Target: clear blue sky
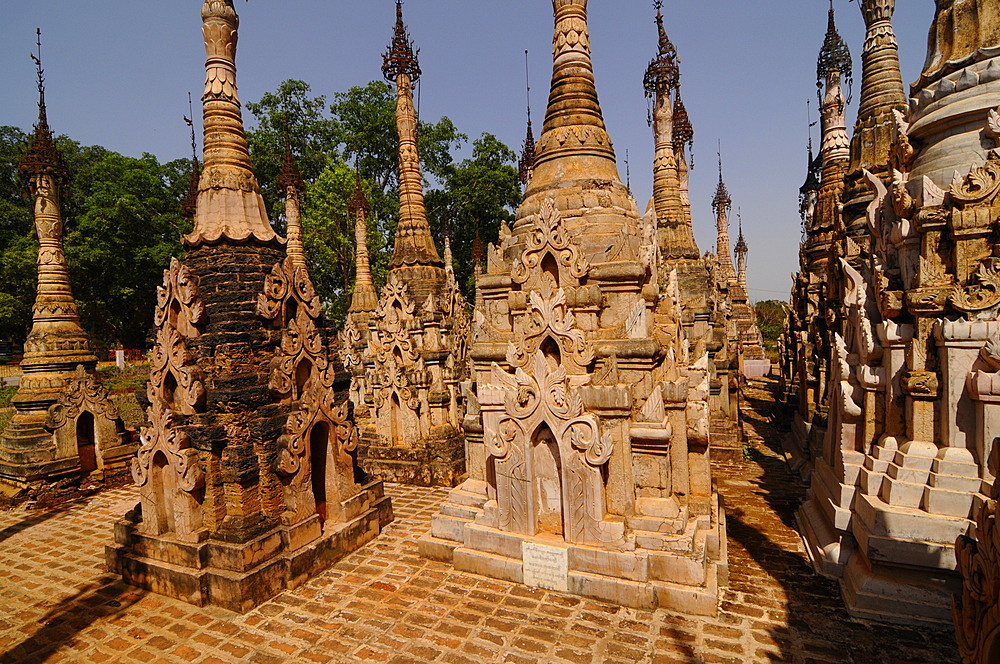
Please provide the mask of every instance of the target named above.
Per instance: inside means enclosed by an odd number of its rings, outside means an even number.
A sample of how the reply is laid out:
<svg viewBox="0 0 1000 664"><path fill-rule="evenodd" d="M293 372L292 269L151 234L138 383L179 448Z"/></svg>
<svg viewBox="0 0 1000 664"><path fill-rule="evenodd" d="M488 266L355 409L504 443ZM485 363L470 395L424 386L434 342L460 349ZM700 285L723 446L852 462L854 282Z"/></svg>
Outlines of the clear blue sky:
<svg viewBox="0 0 1000 664"><path fill-rule="evenodd" d="M815 100L815 64L826 28L828 0L665 0L666 28L681 56L683 96L695 130L695 169L690 177L695 230L702 251L714 248L715 232L710 203L717 179L715 147L722 140L725 177L736 206L741 207L749 249L748 278L752 299L787 299L800 236L796 194L805 177L806 99ZM36 116L33 66L27 55L34 49L35 27L41 27L51 128L86 144L99 144L128 155L152 152L164 161L189 154L187 129L183 122L188 90L199 96L203 85L204 50L200 30L200 1L36 0L6 3L0 53L0 123L29 129ZM538 130L544 113L551 67L551 3L546 0L406 0L404 10L422 65L421 116L431 120L447 114L471 138L487 130L518 151L524 134L524 49L530 49L531 105ZM287 78L304 79L319 94L329 95L380 77L381 55L390 39L394 16L394 0L257 0L235 3L242 19L237 65L241 98L255 100ZM657 50L652 0L590 0L590 20L597 87L624 180L627 149L633 190L643 210L651 192L652 141L641 83L644 69ZM926 34L935 10L933 0L900 0L894 22L900 45L904 83L909 84L918 76L926 53ZM859 87L864 28L857 2L835 0L840 30L851 47ZM857 94L847 124L853 125Z"/></svg>

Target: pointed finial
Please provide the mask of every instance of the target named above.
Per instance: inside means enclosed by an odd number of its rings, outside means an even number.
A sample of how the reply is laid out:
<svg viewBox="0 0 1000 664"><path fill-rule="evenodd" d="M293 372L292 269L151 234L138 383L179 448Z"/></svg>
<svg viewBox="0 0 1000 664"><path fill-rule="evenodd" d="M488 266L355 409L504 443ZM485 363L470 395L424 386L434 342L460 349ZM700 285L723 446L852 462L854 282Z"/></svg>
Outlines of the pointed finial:
<svg viewBox="0 0 1000 664"><path fill-rule="evenodd" d="M630 171L629 150L630 149L626 148L625 158L626 176L626 189L631 193L630 182Z"/></svg>
<svg viewBox="0 0 1000 664"><path fill-rule="evenodd" d="M659 41L658 56L652 60L647 68L643 82L647 97L651 97L659 93L672 90L678 86L680 77L679 64L680 60L674 46L667 35L663 22L662 9L662 0L654 0L654 6L657 11L656 19Z"/></svg>
<svg viewBox="0 0 1000 664"><path fill-rule="evenodd" d="M69 175L61 156L55 146L52 134L47 121L47 112L45 98L44 75L41 58L41 48L40 29L36 27L36 35L37 55L29 54L36 66L37 88L39 96L38 105L38 120L34 132L30 138L27 152L19 164L19 171L26 180L45 174L54 177L57 181L64 182L69 179Z"/></svg>
<svg viewBox="0 0 1000 664"><path fill-rule="evenodd" d="M193 117L194 119L192 95L190 91L188 93L189 111L189 115L184 116L184 120L190 129L191 144L192 150L192 159L193 163L198 163L197 150L197 142Z"/></svg>
<svg viewBox="0 0 1000 664"><path fill-rule="evenodd" d="M722 209L727 211L731 209L732 200L730 196L727 188L724 182L723 176L721 152L721 140L720 140L718 153L719 180L716 193L713 199L712 206L717 215Z"/></svg>
<svg viewBox="0 0 1000 664"><path fill-rule="evenodd" d="M527 125L526 136L522 147L522 151L518 166L519 176L519 180L523 186L527 184L534 166L535 158L535 142L534 138L531 118L530 97L530 79L528 73L528 55L529 51L526 48L525 55L526 89L527 95Z"/></svg>
<svg viewBox="0 0 1000 664"><path fill-rule="evenodd" d="M678 84L673 110L673 139L675 151L679 152L687 148L693 148L693 140L694 134L689 115L683 102L681 96L680 87ZM693 169L693 162L691 166Z"/></svg>
<svg viewBox="0 0 1000 664"><path fill-rule="evenodd" d="M476 266L480 266L485 256L484 245L481 236L479 219L476 220L476 233L472 244L471 257Z"/></svg>
<svg viewBox="0 0 1000 664"><path fill-rule="evenodd" d="M362 210L367 212L371 209L366 195L364 191L362 179L359 171L355 165L356 184L355 191L349 204L349 211L354 214Z"/></svg>
<svg viewBox="0 0 1000 664"><path fill-rule="evenodd" d="M847 102L849 103L851 98L851 90L853 83L852 62L849 48L837 30L833 0L830 0L830 5L828 13L828 27L823 46L820 52L817 64L817 93L822 105L822 89L825 84L830 73L837 72L843 76L848 88Z"/></svg>
<svg viewBox="0 0 1000 664"><path fill-rule="evenodd" d="M191 92L188 93L189 109L189 115L183 117L186 124L190 129L192 153L192 167L188 190L181 204L183 217L189 221L193 221L197 210L197 200L200 188L200 166L197 155L197 145L193 117L193 105Z"/></svg>
<svg viewBox="0 0 1000 664"><path fill-rule="evenodd" d="M293 187L297 191L301 193L305 188L304 182L298 167L291 147L289 134L286 127L284 134L285 152L278 180L279 185L282 189L287 191L289 187Z"/></svg>
<svg viewBox="0 0 1000 664"><path fill-rule="evenodd" d="M416 83L420 76L421 72L418 62L419 49L415 50L406 26L403 20L402 9L402 0L396 0L396 21L393 38L389 47L383 57L383 76L392 83L401 74L408 74L412 83Z"/></svg>

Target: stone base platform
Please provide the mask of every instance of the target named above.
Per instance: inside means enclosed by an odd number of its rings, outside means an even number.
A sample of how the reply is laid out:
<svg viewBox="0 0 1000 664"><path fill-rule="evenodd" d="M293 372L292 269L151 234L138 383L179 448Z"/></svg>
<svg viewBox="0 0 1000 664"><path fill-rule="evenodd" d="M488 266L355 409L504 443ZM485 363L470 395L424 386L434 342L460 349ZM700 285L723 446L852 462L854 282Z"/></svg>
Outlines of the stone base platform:
<svg viewBox="0 0 1000 664"><path fill-rule="evenodd" d="M756 360L748 359L743 361L742 372L745 377L749 379L763 378L771 375L772 369L772 364L770 360Z"/></svg>
<svg viewBox="0 0 1000 664"><path fill-rule="evenodd" d="M453 489L432 520L430 532L419 539L418 548L423 556L453 564L456 569L516 583L556 590L634 608L665 608L693 615L716 616L720 588L728 583L728 559L724 510L716 499L712 502L711 517L691 518L687 529L671 540L671 550L642 549L634 544L645 535L638 530L625 540L632 544L632 550L617 550L565 542L561 537L544 534L533 536L506 532L476 523L476 516L483 511L485 492L473 482ZM542 550L544 558L557 561L554 565L538 562L536 552Z"/></svg>
<svg viewBox="0 0 1000 664"><path fill-rule="evenodd" d="M315 515L298 524L278 526L246 542L228 542L212 538L203 530L200 541L183 541L169 535L151 536L142 534L140 506L126 514L114 527L114 543L105 549L108 570L121 575L126 583L199 606L212 605L243 613L287 589L295 588L315 574L376 537L393 518L390 499L384 495L383 482L375 481L363 487L357 496L343 505L342 513L358 515L348 521L324 523Z"/></svg>
<svg viewBox="0 0 1000 664"><path fill-rule="evenodd" d="M81 476L81 458L77 455L59 455L52 433L30 422L22 423L16 415L11 421L0 439L0 484L20 489L38 482L52 483L76 476ZM98 481L107 476L121 475L135 455L137 446L130 441L123 444L108 447L98 451L97 468L86 474L88 479Z"/></svg>
<svg viewBox="0 0 1000 664"><path fill-rule="evenodd" d="M375 436L367 432L362 435L357 454L357 463L368 476L379 478L387 482L423 486L455 487L466 478L465 440L459 433L452 431L447 436L400 446L382 445Z"/></svg>

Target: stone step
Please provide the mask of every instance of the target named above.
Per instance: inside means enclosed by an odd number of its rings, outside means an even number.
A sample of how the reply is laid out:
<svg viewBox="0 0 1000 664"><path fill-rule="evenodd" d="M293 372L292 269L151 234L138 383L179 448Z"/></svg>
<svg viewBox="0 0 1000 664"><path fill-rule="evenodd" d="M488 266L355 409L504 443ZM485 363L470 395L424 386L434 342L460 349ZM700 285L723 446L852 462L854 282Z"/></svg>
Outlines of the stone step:
<svg viewBox="0 0 1000 664"><path fill-rule="evenodd" d="M970 518L975 494L967 490L952 490L936 487L926 487L923 500L922 507L931 513L962 518Z"/></svg>
<svg viewBox="0 0 1000 664"><path fill-rule="evenodd" d="M451 541L437 538L430 534L425 534L418 539L418 550L421 555L427 558L444 562L451 563L453 559L454 550L461 544Z"/></svg>

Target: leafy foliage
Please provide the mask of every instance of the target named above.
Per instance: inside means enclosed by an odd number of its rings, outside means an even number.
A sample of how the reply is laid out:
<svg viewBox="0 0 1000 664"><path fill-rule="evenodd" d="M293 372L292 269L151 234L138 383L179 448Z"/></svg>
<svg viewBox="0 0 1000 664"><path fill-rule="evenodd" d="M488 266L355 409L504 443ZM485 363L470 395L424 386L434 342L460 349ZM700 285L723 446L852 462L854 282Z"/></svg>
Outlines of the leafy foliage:
<svg viewBox="0 0 1000 664"><path fill-rule="evenodd" d="M112 346L144 347L155 299L155 289L171 256L180 255L179 235L190 230L181 217L180 204L190 172L190 164L186 159L162 165L150 154L134 160L98 146L84 147L62 136L56 142L73 178L62 192L62 211L65 227L64 246L83 326L100 349ZM30 327L31 309L35 297L37 244L26 185L15 173L28 138L16 128L0 128L0 338L22 343Z"/></svg>
<svg viewBox="0 0 1000 664"><path fill-rule="evenodd" d="M758 327L768 348L774 348L784 329L788 306L785 302L777 300L764 300L754 305Z"/></svg>
<svg viewBox="0 0 1000 664"><path fill-rule="evenodd" d="M438 243L442 245L445 236L451 237L455 264L456 277L470 300L474 289L472 247L478 230L484 242L494 240L498 237L500 222L513 221L513 213L520 200L521 194L518 178L516 154L493 135L486 133L474 141L472 157L444 168L442 188L429 191L426 197L428 213Z"/></svg>
<svg viewBox="0 0 1000 664"><path fill-rule="evenodd" d="M368 216L370 260L375 284L383 284L399 214L398 137L395 118L396 100L392 86L378 80L334 95L328 114L324 109L325 96L312 96L309 84L289 79L258 102L246 105L256 115L258 126L248 133L256 172L265 191L278 192L276 183L284 153L283 127L289 127L291 144L306 186L303 214L303 231L311 275L332 319L342 321L350 300L354 275L354 221L346 211L355 187L355 172L347 165L351 161L362 177L371 209ZM457 276L471 295L471 252L477 224L481 224L484 240L495 239L500 221L510 219L520 197L514 153L489 133L474 141L472 157L456 164L452 155L467 139L446 116L433 123L418 123L418 144L425 181L428 216L440 251L446 234L451 236Z"/></svg>

